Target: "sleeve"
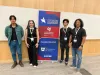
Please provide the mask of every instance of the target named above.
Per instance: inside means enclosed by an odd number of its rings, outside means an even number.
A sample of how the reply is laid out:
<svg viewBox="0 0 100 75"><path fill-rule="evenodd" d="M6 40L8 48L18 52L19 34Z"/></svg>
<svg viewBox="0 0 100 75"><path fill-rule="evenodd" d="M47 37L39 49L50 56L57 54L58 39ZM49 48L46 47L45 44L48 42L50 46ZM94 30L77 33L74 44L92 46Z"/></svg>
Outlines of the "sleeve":
<svg viewBox="0 0 100 75"><path fill-rule="evenodd" d="M21 37L25 36L24 35L24 31L22 27L21 28Z"/></svg>
<svg viewBox="0 0 100 75"><path fill-rule="evenodd" d="M8 27L6 27L5 30L5 35L8 39Z"/></svg>
<svg viewBox="0 0 100 75"><path fill-rule="evenodd" d="M82 37L86 37L87 35L86 34L86 30L84 28L82 32Z"/></svg>
<svg viewBox="0 0 100 75"><path fill-rule="evenodd" d="M70 28L70 35L72 35L72 28Z"/></svg>
<svg viewBox="0 0 100 75"><path fill-rule="evenodd" d="M62 27L60 30L60 38L61 40L62 32Z"/></svg>

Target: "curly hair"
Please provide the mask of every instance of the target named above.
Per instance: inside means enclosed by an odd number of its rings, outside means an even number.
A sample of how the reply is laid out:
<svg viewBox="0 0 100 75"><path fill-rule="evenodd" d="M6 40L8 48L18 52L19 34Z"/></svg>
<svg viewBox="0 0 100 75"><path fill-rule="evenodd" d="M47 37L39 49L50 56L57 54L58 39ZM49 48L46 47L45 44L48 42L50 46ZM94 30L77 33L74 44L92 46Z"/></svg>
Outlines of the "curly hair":
<svg viewBox="0 0 100 75"><path fill-rule="evenodd" d="M74 27L76 27L76 22L79 21L80 21L81 24L80 25L81 28L83 28L84 24L82 20L83 19L76 19L74 23Z"/></svg>

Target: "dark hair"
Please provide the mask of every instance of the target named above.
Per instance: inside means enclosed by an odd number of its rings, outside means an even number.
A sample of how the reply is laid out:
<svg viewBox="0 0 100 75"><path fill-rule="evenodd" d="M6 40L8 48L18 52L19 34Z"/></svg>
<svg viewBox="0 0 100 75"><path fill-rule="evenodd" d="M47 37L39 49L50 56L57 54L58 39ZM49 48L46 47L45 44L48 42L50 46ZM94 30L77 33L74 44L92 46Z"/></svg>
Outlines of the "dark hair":
<svg viewBox="0 0 100 75"><path fill-rule="evenodd" d="M76 22L79 21L80 21L81 24L80 25L81 28L83 28L84 24L82 20L83 19L76 19L74 23L74 27L76 27Z"/></svg>
<svg viewBox="0 0 100 75"><path fill-rule="evenodd" d="M69 20L67 19L63 19L63 24L66 20L67 22L68 24L69 22Z"/></svg>
<svg viewBox="0 0 100 75"><path fill-rule="evenodd" d="M35 24L34 20L30 20L28 21L27 30L30 26L29 25L30 21L32 21L34 25L35 28Z"/></svg>
<svg viewBox="0 0 100 75"><path fill-rule="evenodd" d="M9 18L9 20L12 20L13 17L16 21L16 17L13 15L12 14Z"/></svg>

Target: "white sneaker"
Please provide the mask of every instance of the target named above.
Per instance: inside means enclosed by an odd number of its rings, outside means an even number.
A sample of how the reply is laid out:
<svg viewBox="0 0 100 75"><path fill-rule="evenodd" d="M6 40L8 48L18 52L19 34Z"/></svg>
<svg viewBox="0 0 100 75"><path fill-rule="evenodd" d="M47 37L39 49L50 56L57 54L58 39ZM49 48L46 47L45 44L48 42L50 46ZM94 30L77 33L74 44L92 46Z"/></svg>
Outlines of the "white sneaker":
<svg viewBox="0 0 100 75"><path fill-rule="evenodd" d="M29 65L32 66L32 64Z"/></svg>

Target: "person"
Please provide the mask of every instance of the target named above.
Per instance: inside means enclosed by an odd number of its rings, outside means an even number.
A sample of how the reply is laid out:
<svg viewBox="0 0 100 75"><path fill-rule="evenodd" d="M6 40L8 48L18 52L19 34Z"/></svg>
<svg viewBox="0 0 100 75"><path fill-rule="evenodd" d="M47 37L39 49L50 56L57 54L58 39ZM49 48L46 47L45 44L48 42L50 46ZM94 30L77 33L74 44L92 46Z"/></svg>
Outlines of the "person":
<svg viewBox="0 0 100 75"><path fill-rule="evenodd" d="M21 46L22 42L22 38L24 34L23 32L23 28L19 25L16 23L16 17L13 15L12 14L9 18L9 19L11 22L11 24L5 28L5 35L8 39L8 43L10 47L10 50L12 54L12 56L14 63L11 68L12 68L12 69L16 67L18 63L17 64L16 53L18 54L19 64L21 67L25 67L24 66L22 62L22 51Z"/></svg>
<svg viewBox="0 0 100 75"><path fill-rule="evenodd" d="M76 19L74 23L74 29L72 30L72 34L71 34L69 42L71 46L71 41L72 43L72 52L73 62L71 66L72 67L76 68L75 67L77 68L76 71L80 71L81 64L82 60L82 54L83 46L85 42L86 38L86 32L84 28L83 27L84 25L82 20L80 19ZM77 54L77 58L76 56ZM77 60L78 58L78 62Z"/></svg>
<svg viewBox="0 0 100 75"><path fill-rule="evenodd" d="M25 31L25 42L28 49L29 62L31 66L32 64L34 67L38 66L37 57L37 51L39 44L39 34L38 30L35 26L35 22L33 20L29 20L28 23L28 25Z"/></svg>
<svg viewBox="0 0 100 75"><path fill-rule="evenodd" d="M68 19L64 19L63 22L64 28L63 26L60 30L60 42L61 54L61 58L60 63L62 63L64 59L64 51L66 48L66 52L65 65L69 64L68 63L69 57L69 38L71 34L71 30L72 30L69 26L68 28L69 20Z"/></svg>

